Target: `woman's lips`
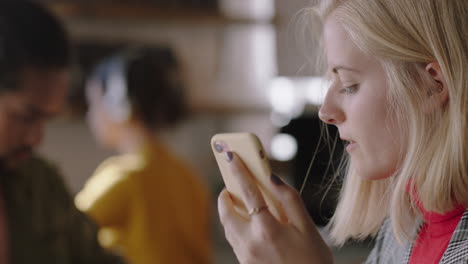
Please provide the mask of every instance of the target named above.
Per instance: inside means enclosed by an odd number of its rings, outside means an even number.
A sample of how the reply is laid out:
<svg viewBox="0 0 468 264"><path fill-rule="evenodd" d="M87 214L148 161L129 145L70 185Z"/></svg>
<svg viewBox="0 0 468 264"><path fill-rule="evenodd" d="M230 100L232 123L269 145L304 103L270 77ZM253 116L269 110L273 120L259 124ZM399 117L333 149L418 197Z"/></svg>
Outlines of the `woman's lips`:
<svg viewBox="0 0 468 264"><path fill-rule="evenodd" d="M351 152L357 148L357 143L354 141L350 140L346 140L346 148L345 148L347 152Z"/></svg>

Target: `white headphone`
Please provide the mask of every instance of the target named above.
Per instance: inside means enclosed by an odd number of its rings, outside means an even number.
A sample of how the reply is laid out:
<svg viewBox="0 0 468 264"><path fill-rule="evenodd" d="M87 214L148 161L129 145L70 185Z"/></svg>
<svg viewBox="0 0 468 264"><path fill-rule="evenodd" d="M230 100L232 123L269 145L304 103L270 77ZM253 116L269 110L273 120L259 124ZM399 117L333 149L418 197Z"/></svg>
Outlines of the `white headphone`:
<svg viewBox="0 0 468 264"><path fill-rule="evenodd" d="M126 64L125 59L120 56L115 56L108 60L105 64L106 69L106 73L104 81L104 89L103 101L105 106L109 111L109 113L112 119L117 122L123 122L129 119L131 114L131 106L128 97L127 93L128 89L126 77Z"/></svg>

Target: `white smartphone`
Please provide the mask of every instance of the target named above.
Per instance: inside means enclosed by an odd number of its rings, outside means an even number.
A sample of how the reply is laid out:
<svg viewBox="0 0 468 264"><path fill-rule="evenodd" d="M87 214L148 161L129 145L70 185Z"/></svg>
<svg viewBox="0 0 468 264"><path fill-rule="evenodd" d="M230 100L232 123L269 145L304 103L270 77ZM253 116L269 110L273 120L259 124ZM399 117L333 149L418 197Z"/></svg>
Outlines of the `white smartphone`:
<svg viewBox="0 0 468 264"><path fill-rule="evenodd" d="M264 198L270 212L281 222L287 223L287 219L284 214L280 204L275 198L270 191L271 185L270 176L271 178L271 171L268 159L260 141L256 135L252 133L226 133L224 134L217 134L212 137L211 142L211 146L226 187L233 199L234 204L240 214L246 217L249 208L245 208L245 206L240 198L241 196L240 187L234 177L229 167L228 161L226 159L225 152L229 151L234 152L240 157L255 178L256 183Z"/></svg>

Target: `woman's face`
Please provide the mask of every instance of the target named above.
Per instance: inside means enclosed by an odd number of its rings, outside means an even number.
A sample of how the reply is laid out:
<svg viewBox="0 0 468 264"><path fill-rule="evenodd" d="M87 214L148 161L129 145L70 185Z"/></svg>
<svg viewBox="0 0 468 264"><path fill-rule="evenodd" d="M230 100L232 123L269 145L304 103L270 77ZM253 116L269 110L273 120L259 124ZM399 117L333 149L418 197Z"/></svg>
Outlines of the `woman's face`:
<svg viewBox="0 0 468 264"><path fill-rule="evenodd" d="M382 66L377 59L363 53L353 42L347 33L337 20L332 15L326 21L324 28L324 37L328 68L332 83L319 112L319 116L323 121L334 125L338 128L341 139L348 142L346 149L350 157L351 166L363 179L379 179L388 177L395 171L402 159L400 148L405 144L399 130L395 115L389 110L387 96L388 83L386 75Z"/></svg>

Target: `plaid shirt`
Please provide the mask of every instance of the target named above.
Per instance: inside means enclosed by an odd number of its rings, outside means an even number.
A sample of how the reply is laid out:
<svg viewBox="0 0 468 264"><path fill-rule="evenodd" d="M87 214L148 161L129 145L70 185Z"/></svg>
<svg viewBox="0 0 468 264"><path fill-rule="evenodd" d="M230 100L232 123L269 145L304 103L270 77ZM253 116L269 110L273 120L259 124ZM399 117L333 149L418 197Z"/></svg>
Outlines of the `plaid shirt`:
<svg viewBox="0 0 468 264"><path fill-rule="evenodd" d="M120 259L104 251L99 245L96 238L97 230L95 225L84 215L75 208L71 195L67 190L63 181L57 170L39 158L32 158L15 171L0 171L0 185L3 190L5 199L8 225L10 257L10 264L42 263L53 264L76 264L81 263L98 264L122 263Z"/></svg>
<svg viewBox="0 0 468 264"><path fill-rule="evenodd" d="M365 264L408 264L410 258L413 245L411 243L401 244L394 237L390 221L386 219L376 239L376 244L368 258ZM442 264L455 264L468 263L468 210L466 210L455 230L450 241L447 249L444 253L439 263Z"/></svg>

